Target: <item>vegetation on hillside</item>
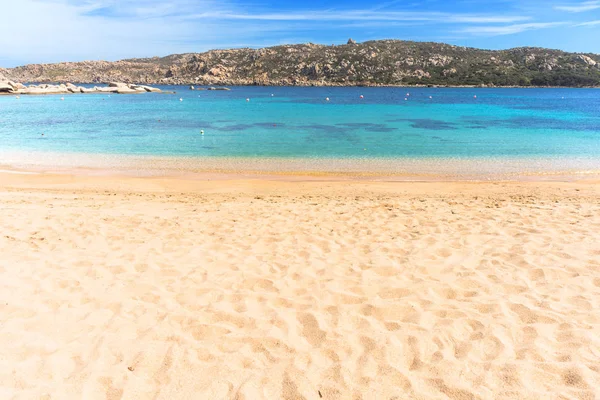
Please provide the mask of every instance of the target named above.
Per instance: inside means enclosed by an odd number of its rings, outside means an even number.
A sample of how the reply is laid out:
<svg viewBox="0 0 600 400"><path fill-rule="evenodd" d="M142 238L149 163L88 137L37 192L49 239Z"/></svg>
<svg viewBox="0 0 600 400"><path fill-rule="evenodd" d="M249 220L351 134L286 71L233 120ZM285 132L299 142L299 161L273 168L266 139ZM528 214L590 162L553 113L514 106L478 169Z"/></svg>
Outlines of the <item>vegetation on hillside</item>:
<svg viewBox="0 0 600 400"><path fill-rule="evenodd" d="M260 49L213 50L206 53L173 55L161 58L133 59L114 62L98 61L31 65L4 70L3 74L15 80L45 82L67 81L84 83L118 81L152 84L245 85L313 85L317 86L374 85L519 86L600 86L600 56L595 54L580 54L540 48L519 48L495 51L461 47L438 43L383 40L336 46L327 46L310 44L286 45Z"/></svg>

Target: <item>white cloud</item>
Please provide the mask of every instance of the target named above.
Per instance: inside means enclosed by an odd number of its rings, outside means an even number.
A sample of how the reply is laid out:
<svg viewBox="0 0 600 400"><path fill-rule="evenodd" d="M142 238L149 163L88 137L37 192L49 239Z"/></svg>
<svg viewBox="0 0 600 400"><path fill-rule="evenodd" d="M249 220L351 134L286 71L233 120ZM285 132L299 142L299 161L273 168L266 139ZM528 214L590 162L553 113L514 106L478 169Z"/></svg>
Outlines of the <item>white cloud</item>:
<svg viewBox="0 0 600 400"><path fill-rule="evenodd" d="M580 27L583 26L596 26L600 25L600 20L596 20L594 21L590 21L578 24L576 26Z"/></svg>
<svg viewBox="0 0 600 400"><path fill-rule="evenodd" d="M441 23L510 23L528 20L531 18L526 16L470 14L458 14L435 12L387 12L355 10L349 11L318 11L290 13L241 13L219 12L208 12L193 14L185 16L185 19L197 19L212 18L230 20L251 20L274 21L384 21L391 21L395 22L404 21L409 22L419 21Z"/></svg>
<svg viewBox="0 0 600 400"><path fill-rule="evenodd" d="M459 30L458 32L476 35L493 36L507 35L520 33L525 31L542 29L551 28L568 24L567 22L549 22L547 23L534 23L518 24L499 26L479 26L467 27Z"/></svg>
<svg viewBox="0 0 600 400"><path fill-rule="evenodd" d="M578 13L600 9L600 1L587 1L585 2L579 3L571 5L562 5L553 7L557 10L573 13Z"/></svg>
<svg viewBox="0 0 600 400"><path fill-rule="evenodd" d="M205 50L221 41L239 40L239 29L225 29L217 22L205 21L201 24L191 21L174 21L173 17L158 18L170 10L162 9L158 15L150 6L159 1L153 0L119 2L111 0L79 1L67 0L9 0L9 4L3 4L3 11L11 18L4 18L0 24L0 46L3 50L1 57L6 57L0 63L9 64L35 62L53 62L69 60L98 59L112 60L124 58L169 54L197 50ZM195 6L200 8L220 10L221 6L212 0L193 1ZM177 0L170 5L184 6L192 2L185 0ZM220 32L217 38L213 32ZM170 8L173 12L180 8ZM117 4L117 8L113 8L113 4ZM140 7L141 3L148 7ZM247 32L251 35L251 29Z"/></svg>

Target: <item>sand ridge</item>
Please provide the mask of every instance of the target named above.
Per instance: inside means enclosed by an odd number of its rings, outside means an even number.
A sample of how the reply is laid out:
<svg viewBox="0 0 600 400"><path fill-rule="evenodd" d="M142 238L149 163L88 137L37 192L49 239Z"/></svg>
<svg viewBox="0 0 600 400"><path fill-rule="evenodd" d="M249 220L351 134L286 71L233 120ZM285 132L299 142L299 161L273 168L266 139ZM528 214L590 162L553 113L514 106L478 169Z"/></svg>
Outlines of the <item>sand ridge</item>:
<svg viewBox="0 0 600 400"><path fill-rule="evenodd" d="M0 293L0 398L173 399L204 398L225 399L449 399L595 399L600 393L600 186L596 183L436 183L212 181L51 176L0 176L0 280L4 289Z"/></svg>

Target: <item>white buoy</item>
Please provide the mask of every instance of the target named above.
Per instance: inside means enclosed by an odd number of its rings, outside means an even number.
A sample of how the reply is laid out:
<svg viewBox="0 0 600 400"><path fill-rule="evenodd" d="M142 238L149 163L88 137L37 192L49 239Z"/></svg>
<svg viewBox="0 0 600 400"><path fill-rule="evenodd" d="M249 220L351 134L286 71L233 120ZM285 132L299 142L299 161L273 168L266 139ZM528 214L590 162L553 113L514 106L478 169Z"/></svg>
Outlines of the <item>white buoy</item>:
<svg viewBox="0 0 600 400"><path fill-rule="evenodd" d="M181 103L183 100L181 97L180 99L179 99Z"/></svg>
<svg viewBox="0 0 600 400"><path fill-rule="evenodd" d="M328 102L331 100L327 97L325 100Z"/></svg>
<svg viewBox="0 0 600 400"><path fill-rule="evenodd" d="M364 99L364 96L362 95L360 95L360 99Z"/></svg>
<svg viewBox="0 0 600 400"><path fill-rule="evenodd" d="M20 99L20 96L16 96L16 99Z"/></svg>
<svg viewBox="0 0 600 400"><path fill-rule="evenodd" d="M429 96L429 99L432 99L432 96Z"/></svg>
<svg viewBox="0 0 600 400"><path fill-rule="evenodd" d="M274 94L271 94L271 97L274 97Z"/></svg>
<svg viewBox="0 0 600 400"><path fill-rule="evenodd" d="M61 97L61 101L64 101L64 97Z"/></svg>
<svg viewBox="0 0 600 400"><path fill-rule="evenodd" d="M251 100L248 98L245 100L248 102Z"/></svg>
<svg viewBox="0 0 600 400"><path fill-rule="evenodd" d="M410 93L407 93L406 95L407 97L410 96Z"/></svg>
<svg viewBox="0 0 600 400"><path fill-rule="evenodd" d="M476 97L478 96L474 95L474 99L478 98Z"/></svg>
<svg viewBox="0 0 600 400"><path fill-rule="evenodd" d="M204 130L202 130L200 131L201 135L204 135Z"/></svg>
<svg viewBox="0 0 600 400"><path fill-rule="evenodd" d="M403 99L406 101L409 99L407 98Z"/></svg>

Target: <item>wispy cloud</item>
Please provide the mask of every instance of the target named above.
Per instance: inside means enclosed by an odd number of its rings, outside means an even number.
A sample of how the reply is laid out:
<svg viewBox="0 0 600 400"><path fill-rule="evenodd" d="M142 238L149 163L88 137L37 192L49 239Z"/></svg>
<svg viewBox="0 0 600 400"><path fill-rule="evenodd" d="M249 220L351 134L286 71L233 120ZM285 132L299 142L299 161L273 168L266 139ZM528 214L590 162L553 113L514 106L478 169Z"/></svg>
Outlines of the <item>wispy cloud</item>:
<svg viewBox="0 0 600 400"><path fill-rule="evenodd" d="M492 26L473 26L460 29L457 33L462 33L489 36L495 36L517 34L526 31L550 28L566 25L569 23L567 22L549 22L545 23L532 23L508 25Z"/></svg>
<svg viewBox="0 0 600 400"><path fill-rule="evenodd" d="M106 59L111 60L123 58L171 54L219 44L219 39L225 41L236 39L241 32L232 28L222 33L218 39L208 42L211 32L221 29L217 24L208 22L201 25L183 22L174 24L172 19L147 19L148 15L134 6L153 2L125 1L129 9L120 9L119 12L133 12L147 17L115 17L111 1L105 0L88 1L72 0L16 0L3 7L8 15L26 16L27 27L21 18L5 18L0 25L0 47L4 49L3 54L7 64L34 62L50 62L87 59ZM213 3L209 0L200 0L196 3L200 6L211 7ZM99 10L96 15L88 15L95 10ZM248 32L249 38L253 39L251 32ZM195 44L189 44L192 37Z"/></svg>
<svg viewBox="0 0 600 400"><path fill-rule="evenodd" d="M576 26L580 27L583 26L596 26L600 25L600 20L596 20L594 21L589 21L577 24Z"/></svg>
<svg viewBox="0 0 600 400"><path fill-rule="evenodd" d="M241 13L219 12L208 12L186 15L184 19L202 19L211 18L229 20L250 20L273 21L371 21L415 22L455 23L511 23L529 20L529 16L511 15L463 14L459 13L425 12L389 12L366 10L336 11L323 10L305 12L269 13Z"/></svg>
<svg viewBox="0 0 600 400"><path fill-rule="evenodd" d="M117 18L139 18L143 19L158 18L165 18L192 13L200 10L223 11L230 10L228 1L208 0L173 0L169 1L157 0L76 0L70 2L81 10L83 15L90 16ZM58 1L56 0L43 0L46 1Z"/></svg>
<svg viewBox="0 0 600 400"><path fill-rule="evenodd" d="M600 9L600 1L587 1L579 3L566 5L559 5L554 7L554 9L567 12L574 13L578 13Z"/></svg>

